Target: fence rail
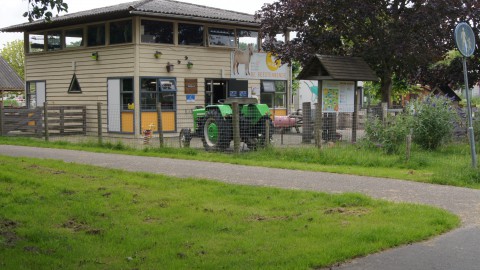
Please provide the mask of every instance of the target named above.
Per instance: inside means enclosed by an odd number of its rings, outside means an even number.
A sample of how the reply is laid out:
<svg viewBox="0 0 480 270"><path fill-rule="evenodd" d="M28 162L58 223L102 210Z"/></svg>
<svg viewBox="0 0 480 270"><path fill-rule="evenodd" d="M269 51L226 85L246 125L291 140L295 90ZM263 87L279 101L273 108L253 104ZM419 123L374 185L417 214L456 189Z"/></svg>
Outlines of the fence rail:
<svg viewBox="0 0 480 270"><path fill-rule="evenodd" d="M32 109L23 108L7 109L3 107L3 103L0 101L0 134L11 136L34 136L39 137L44 136L47 138L51 135L59 135L63 136L78 135L86 135L87 123L86 106L49 106L46 102L43 107L39 107Z"/></svg>

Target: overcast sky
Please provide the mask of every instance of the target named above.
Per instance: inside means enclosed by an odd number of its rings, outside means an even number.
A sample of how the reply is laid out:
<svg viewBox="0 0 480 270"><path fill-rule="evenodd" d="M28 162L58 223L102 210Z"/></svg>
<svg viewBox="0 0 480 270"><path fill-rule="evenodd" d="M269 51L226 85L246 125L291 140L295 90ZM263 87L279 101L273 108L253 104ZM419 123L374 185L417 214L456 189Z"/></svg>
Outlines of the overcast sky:
<svg viewBox="0 0 480 270"><path fill-rule="evenodd" d="M230 0L181 0L181 2L186 2L191 3L224 9L253 14L262 7L264 3L271 3L275 0L238 0L234 1ZM29 21L21 15L27 10L28 0L2 0L2 5L0 9L0 28L27 22ZM120 3L131 2L131 0L64 0L69 6L69 13L72 13L85 10L119 4ZM0 50L8 42L18 39L23 39L22 33L0 33Z"/></svg>

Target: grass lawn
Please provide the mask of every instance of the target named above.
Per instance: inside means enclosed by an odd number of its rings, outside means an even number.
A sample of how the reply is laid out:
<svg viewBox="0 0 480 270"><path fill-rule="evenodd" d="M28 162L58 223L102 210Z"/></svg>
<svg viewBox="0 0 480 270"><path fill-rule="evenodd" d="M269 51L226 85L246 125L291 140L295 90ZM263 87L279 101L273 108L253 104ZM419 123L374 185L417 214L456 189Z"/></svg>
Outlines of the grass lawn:
<svg viewBox="0 0 480 270"><path fill-rule="evenodd" d="M274 269L314 269L396 246L422 240L459 226L459 218L444 211L430 207L408 204L397 204L373 199L357 194L332 195L321 193L232 185L197 179L181 179L144 173L135 173L55 161L0 156L0 269L7 269Z"/></svg>
<svg viewBox="0 0 480 270"><path fill-rule="evenodd" d="M171 148L151 148L143 150L131 149L122 144L112 144L106 143L100 146L96 143L76 144L64 142L46 142L36 139L0 137L0 144L12 144L32 146L71 149L100 152L119 153L123 154L190 159L237 164L301 170L331 172L335 173L359 175L400 179L446 185L452 185L480 189L480 169L471 169L471 162L470 149L468 144L454 144L443 147L436 151L426 151L413 147L410 161L406 161L404 153L396 155L387 155L379 149L367 149L352 145L344 145L336 147L323 149L319 151L313 147L307 148L275 148L244 153L237 155L226 153L209 153L202 150Z"/></svg>

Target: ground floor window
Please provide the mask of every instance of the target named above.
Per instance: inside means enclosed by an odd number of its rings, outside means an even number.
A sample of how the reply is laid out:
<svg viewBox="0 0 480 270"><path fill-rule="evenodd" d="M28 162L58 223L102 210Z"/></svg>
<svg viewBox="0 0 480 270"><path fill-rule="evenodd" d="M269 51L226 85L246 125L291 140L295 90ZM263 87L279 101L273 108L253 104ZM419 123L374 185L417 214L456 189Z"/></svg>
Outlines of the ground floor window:
<svg viewBox="0 0 480 270"><path fill-rule="evenodd" d="M281 81L265 80L261 82L261 94L260 99L261 103L267 104L271 108L286 108L286 101L287 103L286 97L287 81Z"/></svg>
<svg viewBox="0 0 480 270"><path fill-rule="evenodd" d="M163 132L172 132L176 131L176 113L177 91L177 84L175 78L163 77L145 77L140 79L140 98L141 120L141 127L142 131L147 130L157 131L157 104L161 103Z"/></svg>
<svg viewBox="0 0 480 270"><path fill-rule="evenodd" d="M45 81L28 81L26 85L26 106L29 108L35 108L38 106L43 106L43 104L46 100L46 85Z"/></svg>

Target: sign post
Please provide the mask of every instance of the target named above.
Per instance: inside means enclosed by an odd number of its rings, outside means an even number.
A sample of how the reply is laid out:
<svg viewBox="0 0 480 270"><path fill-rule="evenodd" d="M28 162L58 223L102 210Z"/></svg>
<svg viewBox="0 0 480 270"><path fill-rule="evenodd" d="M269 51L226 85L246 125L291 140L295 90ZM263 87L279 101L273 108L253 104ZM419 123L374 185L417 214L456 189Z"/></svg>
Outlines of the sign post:
<svg viewBox="0 0 480 270"><path fill-rule="evenodd" d="M475 36L470 26L467 23L463 22L457 25L455 29L455 40L457 47L459 51L463 56L463 70L464 74L465 88L467 103L468 129L468 134L470 143L472 159L472 167L475 168L477 167L477 161L474 136L472 115L471 110L471 102L468 83L467 68L466 62L466 58L471 56L473 54L475 47Z"/></svg>

